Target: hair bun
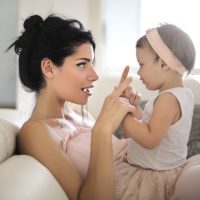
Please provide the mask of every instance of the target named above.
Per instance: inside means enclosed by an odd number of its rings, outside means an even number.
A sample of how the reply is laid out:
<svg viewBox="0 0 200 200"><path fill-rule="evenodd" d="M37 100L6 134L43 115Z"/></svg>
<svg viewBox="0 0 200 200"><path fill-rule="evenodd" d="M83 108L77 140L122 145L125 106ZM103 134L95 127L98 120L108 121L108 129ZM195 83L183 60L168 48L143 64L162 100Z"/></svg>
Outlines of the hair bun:
<svg viewBox="0 0 200 200"><path fill-rule="evenodd" d="M43 23L43 20L41 16L37 15L34 15L29 17L25 20L24 25L25 31L32 32L34 33L39 31L40 30Z"/></svg>

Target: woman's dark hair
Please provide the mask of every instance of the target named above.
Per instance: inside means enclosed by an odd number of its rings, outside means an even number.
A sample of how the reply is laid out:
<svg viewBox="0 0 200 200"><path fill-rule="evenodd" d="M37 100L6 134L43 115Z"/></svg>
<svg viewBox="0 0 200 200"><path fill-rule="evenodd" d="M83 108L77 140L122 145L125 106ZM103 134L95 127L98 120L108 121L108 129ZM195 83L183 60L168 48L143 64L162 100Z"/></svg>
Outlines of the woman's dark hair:
<svg viewBox="0 0 200 200"><path fill-rule="evenodd" d="M45 85L45 81L41 69L41 62L43 58L49 58L53 63L59 67L63 64L64 58L71 55L75 52L77 47L84 43L91 43L95 51L95 44L94 40L90 31L84 29L82 23L77 20L73 19L67 19L59 16L53 15L48 16L44 21L40 15L34 15L27 18L24 22L24 30L14 43L9 46L7 50L13 47L15 51L19 56L19 73L20 79L24 87L28 90L37 92Z"/></svg>

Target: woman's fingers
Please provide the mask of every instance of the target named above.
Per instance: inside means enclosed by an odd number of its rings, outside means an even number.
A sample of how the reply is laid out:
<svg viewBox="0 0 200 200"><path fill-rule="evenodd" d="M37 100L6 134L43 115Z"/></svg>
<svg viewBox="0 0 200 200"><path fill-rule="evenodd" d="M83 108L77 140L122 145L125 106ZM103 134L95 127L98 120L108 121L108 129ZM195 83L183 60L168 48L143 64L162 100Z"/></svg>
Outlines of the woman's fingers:
<svg viewBox="0 0 200 200"><path fill-rule="evenodd" d="M118 86L116 86L114 90L111 94L107 96L105 100L100 114L98 118L97 119L95 127L101 128L105 128L101 126L104 126L108 128L112 134L115 131L122 121L127 113L134 113L135 107L129 103L129 99L122 97L121 96L124 90L128 87L132 80L132 77L129 77L121 81Z"/></svg>
<svg viewBox="0 0 200 200"><path fill-rule="evenodd" d="M120 81L119 84L120 84L126 79L127 79L129 71L129 66L126 66L123 71L121 75ZM124 97L128 98L125 96L125 93L127 89L125 90L124 90L121 96Z"/></svg>
<svg viewBox="0 0 200 200"><path fill-rule="evenodd" d="M128 99L130 104L136 106L134 105L139 105L141 100L140 95L130 86L132 85L128 85L125 90L124 90L120 96L125 98ZM129 72L129 66L126 66L124 69L123 73L122 73L119 85L125 80L126 80Z"/></svg>
<svg viewBox="0 0 200 200"><path fill-rule="evenodd" d="M124 69L124 71L122 73L119 84L121 83L126 79L127 79L129 71L129 66L126 66Z"/></svg>
<svg viewBox="0 0 200 200"><path fill-rule="evenodd" d="M119 97L120 96L121 96L126 89L128 87L132 80L132 77L129 77L127 78L121 82L118 86L115 87L115 89L112 94Z"/></svg>
<svg viewBox="0 0 200 200"><path fill-rule="evenodd" d="M131 113L134 114L135 110L135 106L131 105L127 99L122 97L117 97L114 95L109 95L107 99L107 105L109 109L107 110L106 108L106 113L105 111L106 116L104 115L105 118L103 119L107 122L105 123L110 123L107 125L108 127L110 126L113 128L109 129L112 131L110 132L114 132L121 123L122 122L124 118L127 113Z"/></svg>
<svg viewBox="0 0 200 200"><path fill-rule="evenodd" d="M125 99L127 98L119 97L120 102L121 101L123 107L124 105L125 110L124 114L125 112L125 114L129 112L133 113L135 110L135 106L130 104L129 100Z"/></svg>

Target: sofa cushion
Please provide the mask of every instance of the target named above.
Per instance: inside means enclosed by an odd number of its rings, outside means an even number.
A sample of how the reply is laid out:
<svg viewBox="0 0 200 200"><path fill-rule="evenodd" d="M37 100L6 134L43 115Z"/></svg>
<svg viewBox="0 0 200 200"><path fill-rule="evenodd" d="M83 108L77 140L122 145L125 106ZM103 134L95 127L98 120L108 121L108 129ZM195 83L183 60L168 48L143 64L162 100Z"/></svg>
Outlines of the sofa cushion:
<svg viewBox="0 0 200 200"><path fill-rule="evenodd" d="M49 170L43 165L31 156L23 155L15 155L0 164L0 199L3 200L69 200L61 187Z"/></svg>
<svg viewBox="0 0 200 200"><path fill-rule="evenodd" d="M200 154L200 104L198 104L194 106L194 111L193 115L192 124L190 135L188 143L188 158L194 155L199 154Z"/></svg>
<svg viewBox="0 0 200 200"><path fill-rule="evenodd" d="M9 157L13 154L15 150L16 136L17 133L19 129L16 125L6 120L2 119L0 119L0 163Z"/></svg>

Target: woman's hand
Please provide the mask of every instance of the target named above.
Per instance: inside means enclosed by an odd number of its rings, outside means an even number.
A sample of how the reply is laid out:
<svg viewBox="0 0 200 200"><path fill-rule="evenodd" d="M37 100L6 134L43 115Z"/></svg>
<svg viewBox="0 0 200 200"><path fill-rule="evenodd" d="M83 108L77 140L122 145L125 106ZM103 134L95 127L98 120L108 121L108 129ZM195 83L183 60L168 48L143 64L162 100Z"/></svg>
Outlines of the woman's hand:
<svg viewBox="0 0 200 200"><path fill-rule="evenodd" d="M137 91L133 89L132 89L131 85L128 85L126 89L123 92L121 96L122 97L126 98L128 100L131 105L135 106L135 110L133 114L132 112L133 117L137 118L139 120L141 119L143 114L143 110L140 107L141 100L141 96L139 92L138 94ZM124 81L127 77L129 72L129 66L126 66L121 76L120 82L119 84Z"/></svg>
<svg viewBox="0 0 200 200"><path fill-rule="evenodd" d="M102 109L93 129L94 130L99 130L99 129L103 132L108 132L112 134L118 127L124 118L127 113L134 113L135 107L130 104L128 99L127 99L123 97L122 96L123 91L125 91L131 82L133 78L129 77L122 80L121 80L119 84L110 95L107 96L104 102Z"/></svg>
<svg viewBox="0 0 200 200"><path fill-rule="evenodd" d="M121 96L122 97L123 97L129 100L129 103L134 106L137 107L140 105L141 101L141 94L139 93L130 86L132 85L129 85L123 92ZM127 66L123 69L125 70L123 71L121 76L120 83L121 83L126 79L127 79L129 71L129 66Z"/></svg>

